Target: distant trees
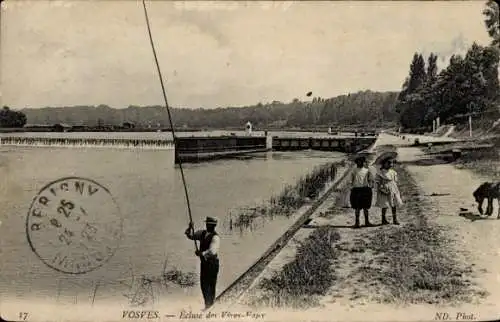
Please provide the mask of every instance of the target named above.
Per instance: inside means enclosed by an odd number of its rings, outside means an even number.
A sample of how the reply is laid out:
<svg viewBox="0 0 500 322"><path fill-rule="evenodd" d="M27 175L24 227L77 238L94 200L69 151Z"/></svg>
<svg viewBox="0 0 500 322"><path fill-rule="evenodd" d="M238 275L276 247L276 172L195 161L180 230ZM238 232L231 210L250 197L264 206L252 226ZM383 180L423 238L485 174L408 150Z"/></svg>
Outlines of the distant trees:
<svg viewBox="0 0 500 322"><path fill-rule="evenodd" d="M469 48L465 56L453 55L450 59L449 64L438 73L437 64L437 56L432 54L428 57L426 66L424 58L421 54L415 53L410 66L409 76L405 80L398 96L395 110L399 113L399 120L402 127L407 129L424 128L430 128L434 119L439 116L443 123L470 113L482 113L490 110L494 111L499 101L500 85L499 87L498 71L500 56L500 38L499 7L496 1L488 0L483 11L487 31L492 38L491 46L481 46L475 43Z"/></svg>
<svg viewBox="0 0 500 322"><path fill-rule="evenodd" d="M122 125L123 128L127 129L131 129L135 128L135 124L132 122L124 122Z"/></svg>
<svg viewBox="0 0 500 322"><path fill-rule="evenodd" d="M25 114L19 111L15 111L11 110L8 106L3 106L3 107L0 111L0 127L9 128L13 128L22 127L26 124L27 118Z"/></svg>
<svg viewBox="0 0 500 322"><path fill-rule="evenodd" d="M421 54L415 54L410 67L409 77L404 82L396 104L396 109L400 114L400 124L406 129L432 126L432 120L438 116L444 122L458 115L474 112L482 113L492 107L498 99L500 89L498 80L499 50L493 47L484 47L474 43L469 49L465 56L454 55L450 58L449 65L437 74L436 56L432 53L427 60L427 67Z"/></svg>
<svg viewBox="0 0 500 322"><path fill-rule="evenodd" d="M500 20L499 15L500 17L500 11L498 3L492 0L487 1L485 9L483 11L484 17L485 15L485 20L484 20L488 33L492 39L492 46L499 47L500 49Z"/></svg>
<svg viewBox="0 0 500 322"><path fill-rule="evenodd" d="M396 106L396 111L401 112L400 122L403 127L408 128L418 127L422 123L424 115L426 114L423 99L421 90L424 86L427 80L427 76L425 68L425 62L423 57L421 54L415 53L411 62L409 75L403 83L402 90L398 96L398 100Z"/></svg>
<svg viewBox="0 0 500 322"><path fill-rule="evenodd" d="M219 129L228 128L243 128L247 121L251 121L255 128L280 128L349 125L357 124L376 125L382 122L389 123L397 123L398 115L393 108L398 94L394 92L381 93L365 91L326 99L316 96L309 102L302 102L298 98L288 103L275 101L248 106L210 109L202 109L172 108L172 114L174 125L178 128L215 128ZM88 126L103 125L121 125L125 122L134 123L137 128L145 127L149 124L161 124L168 127L168 115L166 109L160 106L130 106L124 109L115 109L105 106L96 107L88 106L30 109L24 110L30 123L46 123L51 124L63 122L74 125L84 124Z"/></svg>

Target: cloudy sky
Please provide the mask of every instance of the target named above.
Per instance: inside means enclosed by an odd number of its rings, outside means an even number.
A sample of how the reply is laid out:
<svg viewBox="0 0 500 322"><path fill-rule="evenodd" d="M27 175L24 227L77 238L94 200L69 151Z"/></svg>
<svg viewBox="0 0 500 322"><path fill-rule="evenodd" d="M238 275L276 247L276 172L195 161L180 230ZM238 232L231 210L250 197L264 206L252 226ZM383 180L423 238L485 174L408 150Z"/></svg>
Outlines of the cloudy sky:
<svg viewBox="0 0 500 322"><path fill-rule="evenodd" d="M307 91L313 91L314 96L329 97L365 89L377 91L398 90L408 73L409 63L414 52L438 52L440 67L444 66L452 53L462 53L476 40L480 45L489 43L482 16L484 1L416 2L253 2L179 2L156 1L148 3L149 17L171 106L195 108L201 107L238 106L278 100L287 102L295 98L304 99ZM139 1L7 1L2 3L1 36L1 104L15 108L105 104L118 108L134 105L163 105L163 99L148 37L142 5Z"/></svg>

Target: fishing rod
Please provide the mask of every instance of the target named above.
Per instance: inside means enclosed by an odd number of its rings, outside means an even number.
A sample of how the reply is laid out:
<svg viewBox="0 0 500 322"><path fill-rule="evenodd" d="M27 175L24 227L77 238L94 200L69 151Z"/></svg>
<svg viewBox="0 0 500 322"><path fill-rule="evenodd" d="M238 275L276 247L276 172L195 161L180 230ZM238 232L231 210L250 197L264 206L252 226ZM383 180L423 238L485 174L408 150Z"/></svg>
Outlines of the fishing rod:
<svg viewBox="0 0 500 322"><path fill-rule="evenodd" d="M168 115L175 148L176 137L174 127L170 110L168 102L165 88L155 48L151 31L149 19L146 5L145 0L142 0L146 22L149 38L159 78L162 90L164 100ZM190 204L188 191L181 160L179 158L178 162L184 189L187 206L190 225L192 231L194 234L194 228ZM195 239L193 241L195 246L195 250L198 251L198 246Z"/></svg>

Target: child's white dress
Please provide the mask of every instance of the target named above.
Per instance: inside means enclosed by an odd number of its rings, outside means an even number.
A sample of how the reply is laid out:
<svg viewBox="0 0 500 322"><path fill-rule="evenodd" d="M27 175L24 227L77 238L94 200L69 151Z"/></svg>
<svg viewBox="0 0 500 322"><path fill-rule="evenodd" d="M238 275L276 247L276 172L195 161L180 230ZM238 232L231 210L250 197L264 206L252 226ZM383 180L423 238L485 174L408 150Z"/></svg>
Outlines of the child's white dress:
<svg viewBox="0 0 500 322"><path fill-rule="evenodd" d="M403 205L403 203L397 183L398 183L398 175L396 171L392 169L380 169L376 176L377 193L376 194L376 201L375 205L378 207L383 208L397 207ZM388 193L383 193L384 187Z"/></svg>

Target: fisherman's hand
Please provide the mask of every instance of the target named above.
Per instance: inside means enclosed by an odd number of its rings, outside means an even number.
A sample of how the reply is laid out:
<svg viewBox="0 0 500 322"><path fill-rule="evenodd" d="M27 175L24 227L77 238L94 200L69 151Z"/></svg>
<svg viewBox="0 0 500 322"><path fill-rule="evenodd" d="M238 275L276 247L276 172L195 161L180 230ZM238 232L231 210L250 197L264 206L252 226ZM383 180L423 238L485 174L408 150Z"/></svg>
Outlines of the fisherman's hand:
<svg viewBox="0 0 500 322"><path fill-rule="evenodd" d="M190 235L191 233L194 229L193 224L191 223L189 223L188 227L185 232L186 235Z"/></svg>

